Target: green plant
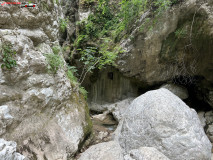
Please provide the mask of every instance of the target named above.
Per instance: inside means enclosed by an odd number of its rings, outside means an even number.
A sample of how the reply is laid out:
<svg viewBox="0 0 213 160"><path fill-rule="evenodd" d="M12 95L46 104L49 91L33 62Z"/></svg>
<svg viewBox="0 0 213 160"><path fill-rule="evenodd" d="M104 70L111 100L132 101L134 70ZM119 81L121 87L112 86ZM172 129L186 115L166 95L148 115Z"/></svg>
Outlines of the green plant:
<svg viewBox="0 0 213 160"><path fill-rule="evenodd" d="M74 73L78 72L77 71L76 67L72 66L68 66L67 68L68 68L67 72L67 76L69 79L72 85L73 84L74 86L78 85L78 80L74 75Z"/></svg>
<svg viewBox="0 0 213 160"><path fill-rule="evenodd" d="M87 95L88 93L84 87L80 87L79 89L80 93L84 96L85 99L87 99Z"/></svg>
<svg viewBox="0 0 213 160"><path fill-rule="evenodd" d="M87 40L88 36L86 35L79 35L75 41L74 44L74 46L78 48L83 42Z"/></svg>
<svg viewBox="0 0 213 160"><path fill-rule="evenodd" d="M60 46L54 46L53 45L52 50L54 54L58 54L60 51Z"/></svg>
<svg viewBox="0 0 213 160"><path fill-rule="evenodd" d="M74 43L74 48L72 53L77 53L81 56L80 61L82 61L84 65L83 70L80 76L79 81L80 85L83 82L88 72L92 72L95 68L100 69L108 65L115 65L115 61L118 54L123 52L121 48L118 43L121 39L129 36L133 29L133 24L139 22L138 18L139 19L143 13L149 10L152 10L156 16L151 15L146 21L145 25L141 26L141 32L145 28L151 29L155 28L153 27L157 22L157 20L163 11L167 9L174 3L178 0L154 0L150 1L146 0L121 0L115 4L109 0L98 0L96 4L93 9L93 13L88 16L88 19L75 23L78 27L77 34L76 32L77 37ZM113 7L118 9L114 10L112 9ZM129 37L133 40L135 38Z"/></svg>
<svg viewBox="0 0 213 160"><path fill-rule="evenodd" d="M48 62L48 66L47 68L50 73L56 74L56 73L60 67L61 68L62 68L64 64L63 59L58 55L54 54L50 53L52 54L45 54L46 57Z"/></svg>
<svg viewBox="0 0 213 160"><path fill-rule="evenodd" d="M3 45L2 47L1 54L2 52L2 57L3 65L2 63L1 68L5 68L10 69L14 68L17 64L15 58L14 60L14 56L16 53L15 51L10 48L12 48L11 45Z"/></svg>
<svg viewBox="0 0 213 160"><path fill-rule="evenodd" d="M66 31L67 25L69 21L68 19L60 19L60 31L63 33Z"/></svg>

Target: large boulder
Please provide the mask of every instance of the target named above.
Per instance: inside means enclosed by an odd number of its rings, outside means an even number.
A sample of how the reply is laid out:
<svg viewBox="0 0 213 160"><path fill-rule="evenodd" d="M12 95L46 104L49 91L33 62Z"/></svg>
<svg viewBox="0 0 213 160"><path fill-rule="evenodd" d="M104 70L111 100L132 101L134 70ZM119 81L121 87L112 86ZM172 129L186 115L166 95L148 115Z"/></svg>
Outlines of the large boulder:
<svg viewBox="0 0 213 160"><path fill-rule="evenodd" d="M118 143L114 141L109 141L111 142L106 142L102 143L92 146L83 153L81 155L79 159L80 160L123 160L122 150L119 144L120 143Z"/></svg>
<svg viewBox="0 0 213 160"><path fill-rule="evenodd" d="M24 156L16 152L16 143L12 141L5 141L4 139L0 139L0 159L3 160L24 160L25 158Z"/></svg>
<svg viewBox="0 0 213 160"><path fill-rule="evenodd" d="M124 155L124 160L170 160L167 157L156 149L152 147L140 147L142 148L131 150L125 157Z"/></svg>
<svg viewBox="0 0 213 160"><path fill-rule="evenodd" d="M189 108L183 101L166 89L162 88L157 90L150 91L135 99L126 111L121 130L119 137L119 142L121 146L125 151L129 151L133 149L136 149L142 146L146 147L153 147L161 152L170 159L175 160L209 160L211 157L211 149L212 145L205 134L200 121L197 114L194 110Z"/></svg>

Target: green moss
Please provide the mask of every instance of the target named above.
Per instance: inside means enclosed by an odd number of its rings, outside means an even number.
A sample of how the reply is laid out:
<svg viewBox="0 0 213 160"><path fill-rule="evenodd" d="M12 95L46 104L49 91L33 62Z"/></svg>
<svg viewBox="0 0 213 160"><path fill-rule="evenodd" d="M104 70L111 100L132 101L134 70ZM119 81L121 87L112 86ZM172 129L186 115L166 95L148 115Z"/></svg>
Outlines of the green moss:
<svg viewBox="0 0 213 160"><path fill-rule="evenodd" d="M87 103L84 98L83 95L80 95L74 92L72 98L72 102L77 104L77 105L79 112L84 112L85 116L85 122L87 122L83 124L83 128L84 138L79 144L78 146L79 150L84 146L86 141L91 138L93 134L92 130L93 126L92 121L90 117L89 108L88 109Z"/></svg>
<svg viewBox="0 0 213 160"><path fill-rule="evenodd" d="M171 61L175 60L175 55L177 55L177 48L176 48L179 41L179 39L177 39L174 33L171 33L163 43L162 48L160 54L160 60L162 61L166 61L170 60Z"/></svg>
<svg viewBox="0 0 213 160"><path fill-rule="evenodd" d="M89 109L87 105L85 107L85 119L87 123L87 124L88 125L84 126L83 131L84 131L84 135L88 135L91 134L93 126L92 121L90 117Z"/></svg>

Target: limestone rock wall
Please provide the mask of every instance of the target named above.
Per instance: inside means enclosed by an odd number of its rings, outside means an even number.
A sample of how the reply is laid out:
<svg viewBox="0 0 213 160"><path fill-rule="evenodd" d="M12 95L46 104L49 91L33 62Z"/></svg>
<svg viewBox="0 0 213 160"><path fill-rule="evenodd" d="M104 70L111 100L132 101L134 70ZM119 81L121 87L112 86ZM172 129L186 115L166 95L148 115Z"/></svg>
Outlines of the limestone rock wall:
<svg viewBox="0 0 213 160"><path fill-rule="evenodd" d="M65 62L60 51L59 54L65 65L58 70L56 74L50 74L47 69L48 63L45 54L53 54L51 46L58 45L60 18L64 18L61 7L56 2L43 0L38 2L37 8L21 8L15 5L6 5L0 8L0 47L2 52L2 46L9 43L17 54L13 57L18 65L12 69L0 68L0 114L1 118L0 123L0 137L10 141L16 141L18 152L30 159L50 160L61 159L66 160L75 154L86 136L90 135L91 127L91 123L88 112L86 103L84 99L72 85L67 77ZM3 56L1 51L0 60L0 65L3 64Z"/></svg>

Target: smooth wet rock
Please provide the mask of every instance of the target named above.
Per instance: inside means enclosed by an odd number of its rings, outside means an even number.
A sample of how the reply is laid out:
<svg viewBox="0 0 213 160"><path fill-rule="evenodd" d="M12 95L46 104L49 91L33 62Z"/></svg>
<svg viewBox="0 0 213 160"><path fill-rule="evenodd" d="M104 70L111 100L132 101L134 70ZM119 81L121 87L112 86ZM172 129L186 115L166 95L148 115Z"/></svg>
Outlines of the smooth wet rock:
<svg viewBox="0 0 213 160"><path fill-rule="evenodd" d="M121 149L118 143L114 141L110 141L110 142L99 143L99 144L92 146L83 153L81 155L79 159L80 160L123 160L122 150Z"/></svg>
<svg viewBox="0 0 213 160"><path fill-rule="evenodd" d="M161 152L170 159L175 160L190 160L194 159L199 160L209 160L211 157L211 148L212 146L209 140L205 134L197 114L194 110L189 108L184 102L172 93L166 89L161 89L150 91L135 99L129 107L126 112L121 129L121 132L119 136L119 142L122 148L127 152L133 149L136 149L142 146L147 147L153 147Z"/></svg>
<svg viewBox="0 0 213 160"><path fill-rule="evenodd" d="M142 147L138 149L131 150L128 155L124 156L124 160L169 160L169 158L168 158L163 154L156 149L152 147Z"/></svg>
<svg viewBox="0 0 213 160"><path fill-rule="evenodd" d="M0 139L0 159L3 160L24 160L24 159L26 160L24 156L17 152L16 151L16 142L10 141L5 141L4 139Z"/></svg>

